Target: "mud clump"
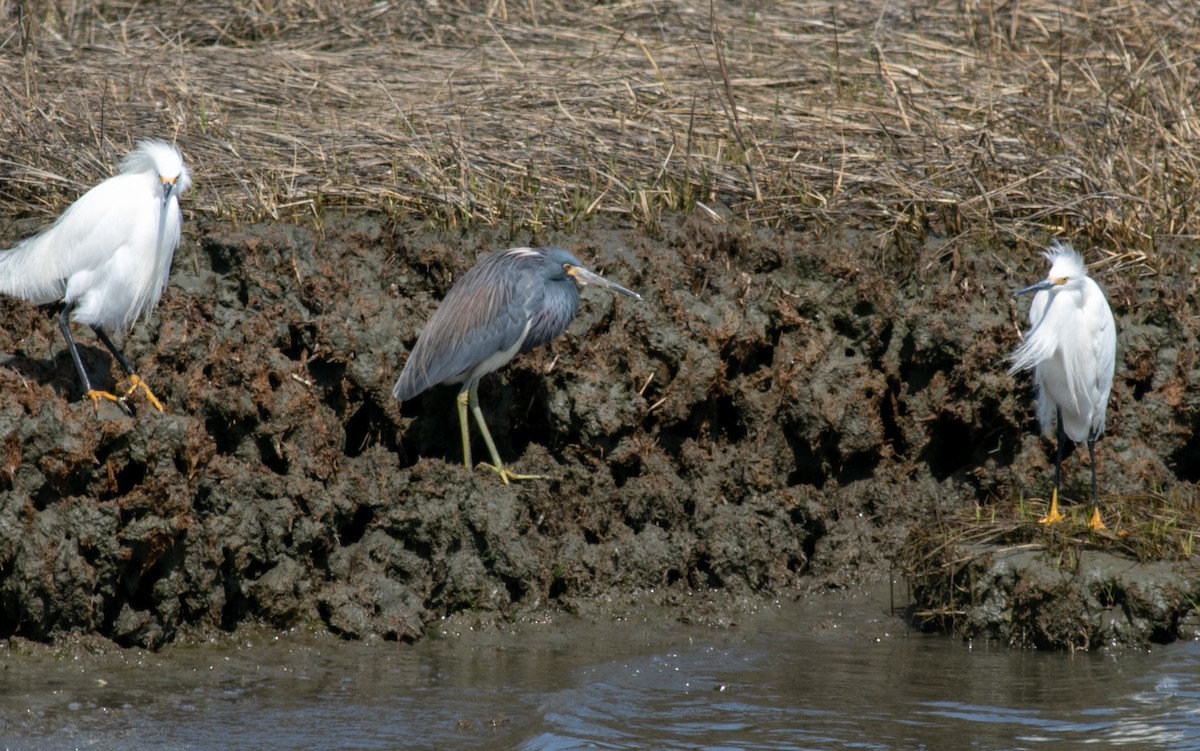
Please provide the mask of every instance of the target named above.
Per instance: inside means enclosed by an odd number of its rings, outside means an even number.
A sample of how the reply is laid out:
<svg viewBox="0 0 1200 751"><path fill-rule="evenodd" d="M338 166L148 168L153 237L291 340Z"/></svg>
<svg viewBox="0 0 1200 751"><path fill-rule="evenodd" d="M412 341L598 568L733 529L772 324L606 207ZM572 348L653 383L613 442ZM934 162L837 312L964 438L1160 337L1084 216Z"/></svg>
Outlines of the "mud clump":
<svg viewBox="0 0 1200 751"><path fill-rule="evenodd" d="M1190 605L1200 593L1200 566L1190 560L1137 561L1109 550L1091 549L1059 540L1046 545L1005 545L970 543L945 545L938 553L940 566L927 568L913 579L913 619L922 628L953 633L967 639L994 639L1010 645L1048 649L1084 650L1106 645L1146 647L1153 643L1166 643L1181 638L1195 638L1196 628Z"/></svg>
<svg viewBox="0 0 1200 751"><path fill-rule="evenodd" d="M501 454L519 470L551 479L508 486L462 467L452 389L435 390L401 406L389 394L405 355L438 300L481 253L533 241L481 234L465 238L418 232L370 217L331 218L320 231L282 224L236 228L201 220L178 252L170 285L152 323L135 329L125 349L169 410L161 416L139 402L135 419L79 401L72 366L57 337L55 311L4 300L0 410L0 633L44 640L71 633L98 633L125 645L157 646L206 629L233 629L245 621L326 630L352 638L417 639L437 619L467 611L505 620L550 607L569 609L625 591L659 592L666 602L686 591L775 598L881 575L913 526L944 513L1049 487L1048 445L1035 436L1028 386L1005 375L1004 357L1016 343L1020 316L1006 294L1017 283L1002 254L928 251L895 255L863 237L745 229L693 215L663 227L660 235L595 225L574 236L535 239L568 247L591 267L644 295L641 303L585 291L579 316L563 338L484 379L479 394ZM1125 360L1119 364L1109 438L1100 443L1101 481L1110 493L1190 480L1197 398L1178 387L1196 377L1191 319L1125 310L1114 296ZM101 388L115 371L107 354L81 336L86 363Z"/></svg>

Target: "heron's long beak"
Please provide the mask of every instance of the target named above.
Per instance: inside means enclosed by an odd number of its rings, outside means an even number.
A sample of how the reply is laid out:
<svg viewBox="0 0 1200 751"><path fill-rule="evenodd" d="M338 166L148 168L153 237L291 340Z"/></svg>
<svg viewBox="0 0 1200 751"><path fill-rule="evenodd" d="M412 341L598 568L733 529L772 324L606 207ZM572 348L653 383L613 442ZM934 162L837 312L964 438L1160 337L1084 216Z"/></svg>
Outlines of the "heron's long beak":
<svg viewBox="0 0 1200 751"><path fill-rule="evenodd" d="M580 285L593 284L604 287L633 298L637 300L642 300L640 295L587 269L580 266L570 266L568 272Z"/></svg>
<svg viewBox="0 0 1200 751"><path fill-rule="evenodd" d="M1053 289L1057 284L1050 279L1046 279L1022 289L1015 291L1012 295L1014 298L1022 296L1027 294L1045 290Z"/></svg>

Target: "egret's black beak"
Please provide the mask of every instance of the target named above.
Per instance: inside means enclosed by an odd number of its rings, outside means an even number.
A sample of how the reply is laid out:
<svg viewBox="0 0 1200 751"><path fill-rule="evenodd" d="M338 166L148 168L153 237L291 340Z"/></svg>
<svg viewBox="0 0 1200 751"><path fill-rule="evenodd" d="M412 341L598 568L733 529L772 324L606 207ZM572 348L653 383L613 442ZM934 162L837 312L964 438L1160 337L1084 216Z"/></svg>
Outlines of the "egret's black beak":
<svg viewBox="0 0 1200 751"><path fill-rule="evenodd" d="M1011 295L1015 298L1031 293L1052 289L1059 284L1053 280L1047 279L1016 291Z"/></svg>
<svg viewBox="0 0 1200 751"><path fill-rule="evenodd" d="M160 178L163 188L163 196L162 201L164 209L167 206L177 184L177 178Z"/></svg>
<svg viewBox="0 0 1200 751"><path fill-rule="evenodd" d="M162 206L160 211L159 218L157 241L156 248L161 249L164 238L167 219L169 202L177 185L177 178L167 178L159 176L163 189Z"/></svg>
<svg viewBox="0 0 1200 751"><path fill-rule="evenodd" d="M568 265L567 273L581 285L592 284L604 287L633 298L637 300L642 300L640 295L587 269L580 266L574 266Z"/></svg>

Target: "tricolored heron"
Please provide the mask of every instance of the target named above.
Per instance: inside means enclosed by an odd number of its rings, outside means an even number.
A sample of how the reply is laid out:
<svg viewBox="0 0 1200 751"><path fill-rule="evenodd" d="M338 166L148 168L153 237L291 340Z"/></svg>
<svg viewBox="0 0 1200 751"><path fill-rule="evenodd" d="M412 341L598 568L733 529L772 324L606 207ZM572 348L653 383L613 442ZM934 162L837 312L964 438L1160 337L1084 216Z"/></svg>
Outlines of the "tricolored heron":
<svg viewBox="0 0 1200 751"><path fill-rule="evenodd" d="M173 254L181 238L181 213L177 197L191 186L190 174L177 147L158 140L141 141L121 164L120 173L92 188L70 206L51 227L0 254L0 292L40 304L62 300L65 304L58 321L87 397L97 406L100 399L112 400L128 413L127 398L139 387L156 410L164 408L110 338L110 332L123 336L140 316L150 317L167 282ZM130 387L121 397L93 389L69 329L69 318L90 326L129 377Z"/></svg>
<svg viewBox="0 0 1200 751"><path fill-rule="evenodd" d="M1057 423L1057 452L1054 487L1050 508L1042 523L1058 523L1064 518L1057 508L1064 446L1067 437L1076 443L1086 442L1091 462L1093 509L1087 526L1094 530L1105 529L1099 511L1094 446L1105 427L1106 411L1114 375L1116 342L1114 318L1102 290L1087 274L1082 257L1067 243L1055 241L1043 255L1052 265L1046 279L1014 293L1014 297L1036 292L1030 310L1031 328L1013 354L1010 373L1032 369L1036 388L1039 423L1043 432L1048 432L1052 418Z"/></svg>
<svg viewBox="0 0 1200 751"><path fill-rule="evenodd" d="M462 384L457 400L465 466L472 468L467 412L469 406L491 455L493 469L504 481L540 478L515 474L502 463L478 404L477 389L481 377L501 367L518 354L525 353L562 335L578 311L579 293L576 285L595 284L639 300L641 296L588 270L565 249L547 248L515 248L487 255L455 283L420 334L393 389L393 397L403 402L438 384Z"/></svg>

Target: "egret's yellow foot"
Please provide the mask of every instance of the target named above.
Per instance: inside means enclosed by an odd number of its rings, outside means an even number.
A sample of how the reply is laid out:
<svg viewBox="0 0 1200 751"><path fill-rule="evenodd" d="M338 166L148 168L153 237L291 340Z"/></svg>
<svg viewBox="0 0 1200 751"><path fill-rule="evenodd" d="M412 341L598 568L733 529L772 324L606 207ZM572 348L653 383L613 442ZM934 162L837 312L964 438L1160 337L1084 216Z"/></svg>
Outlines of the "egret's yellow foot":
<svg viewBox="0 0 1200 751"><path fill-rule="evenodd" d="M160 412L164 412L163 406L150 389L143 379L134 373L129 376L130 385L121 398L124 401L138 389L141 389L149 402Z"/></svg>
<svg viewBox="0 0 1200 751"><path fill-rule="evenodd" d="M94 390L87 391L84 396L91 399L94 405L98 408L99 401L102 399L110 401L118 404L123 400L119 397L109 392Z"/></svg>
<svg viewBox="0 0 1200 751"><path fill-rule="evenodd" d="M123 399L109 392L92 389L84 393L84 397L92 399L94 410L98 416L99 410L99 404L102 399L115 403L127 414L129 414L129 409Z"/></svg>
<svg viewBox="0 0 1200 751"><path fill-rule="evenodd" d="M538 475L524 475L515 473L507 467L495 465L486 462L482 462L477 465L476 469L485 467L491 470L497 474L506 486L512 481L545 480L549 477Z"/></svg>
<svg viewBox="0 0 1200 751"><path fill-rule="evenodd" d="M1045 517L1040 519L1038 523L1047 525L1060 523L1065 520L1065 516L1060 513L1058 509L1057 488L1053 491L1050 507Z"/></svg>
<svg viewBox="0 0 1200 751"><path fill-rule="evenodd" d="M1098 507L1094 506L1088 522L1088 526L1091 531L1095 532L1108 529L1102 521Z"/></svg>

